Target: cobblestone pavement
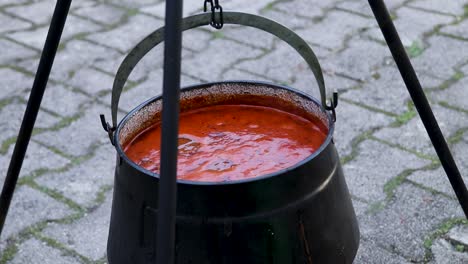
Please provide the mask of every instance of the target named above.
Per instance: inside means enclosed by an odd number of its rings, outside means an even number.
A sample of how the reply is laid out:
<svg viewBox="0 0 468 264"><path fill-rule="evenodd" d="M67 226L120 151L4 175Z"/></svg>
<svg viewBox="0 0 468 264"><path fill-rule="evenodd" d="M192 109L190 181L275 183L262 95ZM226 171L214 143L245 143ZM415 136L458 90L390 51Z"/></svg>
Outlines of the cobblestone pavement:
<svg viewBox="0 0 468 264"><path fill-rule="evenodd" d="M298 0L222 0L223 9L257 13L276 20L293 29L307 40L316 52L324 69L327 87L341 92L335 138L359 221L362 237L356 263L468 263L468 226L392 59L366 1ZM164 2L157 0L78 0L73 3L39 116L0 244L0 263L106 263L105 253L110 211L115 153L100 125L98 113L110 114L110 90L117 67L126 53L143 37L163 24ZM468 18L468 0L388 0L394 20L462 173L468 182ZM211 81L231 79L265 80L290 85L317 96L317 88L305 64L293 50L269 35L247 28L228 26L219 31L209 28L191 30L184 34L182 85ZM51 0L0 0L0 129L0 183L4 179L55 2ZM131 76L122 99L121 116L144 100L161 92L162 48L155 48L143 61ZM202 0L185 0L184 15L201 12Z"/></svg>

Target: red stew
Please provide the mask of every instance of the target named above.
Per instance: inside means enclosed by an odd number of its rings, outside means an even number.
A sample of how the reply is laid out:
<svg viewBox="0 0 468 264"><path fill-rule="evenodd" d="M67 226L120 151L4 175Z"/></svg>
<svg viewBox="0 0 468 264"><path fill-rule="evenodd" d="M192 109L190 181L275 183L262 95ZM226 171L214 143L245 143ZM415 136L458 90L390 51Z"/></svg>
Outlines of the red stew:
<svg viewBox="0 0 468 264"><path fill-rule="evenodd" d="M247 105L217 105L197 109L185 112L180 114L178 168L178 179L215 182L245 179L271 173L291 166L304 159L318 149L325 139L327 134L326 128L299 116L268 107ZM148 170L158 173L160 164L160 143L161 131L160 122L140 133L130 142L123 147L127 156L137 164Z"/></svg>

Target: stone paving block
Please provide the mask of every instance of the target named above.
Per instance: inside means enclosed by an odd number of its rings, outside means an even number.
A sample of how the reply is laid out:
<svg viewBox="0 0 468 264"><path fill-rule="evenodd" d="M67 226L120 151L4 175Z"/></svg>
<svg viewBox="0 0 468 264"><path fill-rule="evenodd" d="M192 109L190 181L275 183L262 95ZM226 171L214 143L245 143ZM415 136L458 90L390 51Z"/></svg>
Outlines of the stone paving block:
<svg viewBox="0 0 468 264"><path fill-rule="evenodd" d="M352 194L369 202L376 202L384 200L386 196L384 189L386 183L407 169L417 169L429 164L429 161L421 159L414 155L395 148L390 147L378 142L369 140L359 144L359 153L357 157L344 165L343 169L347 176L347 183Z"/></svg>
<svg viewBox="0 0 468 264"><path fill-rule="evenodd" d="M75 72L73 76L68 83L75 87L79 87L79 89L91 95L95 95L99 94L103 92L109 92L111 91L114 79L114 77L104 73L91 68L81 68Z"/></svg>
<svg viewBox="0 0 468 264"><path fill-rule="evenodd" d="M423 171L418 171L409 176L409 180L416 183L426 187L446 194L451 196L455 199L456 197L454 192L447 177L445 172L441 166L435 170ZM468 181L468 177L462 177L466 183ZM461 165L458 162L457 165ZM464 176L464 174L461 175Z"/></svg>
<svg viewBox="0 0 468 264"><path fill-rule="evenodd" d="M69 15L67 19L66 25L65 25L62 36L63 36L63 40L67 40L84 33L88 33L97 31L102 30L103 27L94 23L89 20L83 19L73 15Z"/></svg>
<svg viewBox="0 0 468 264"><path fill-rule="evenodd" d="M424 126L419 116L417 115L407 123L400 127L389 127L381 129L374 134L376 137L418 152L428 155L436 155L426 131ZM468 115L462 112L458 112L438 105L432 105L432 109L434 114L445 137L448 138L456 133L461 128L467 127L468 123Z"/></svg>
<svg viewBox="0 0 468 264"><path fill-rule="evenodd" d="M467 58L459 55L463 54L468 54L468 45L463 41L443 36L433 35L426 41L429 43L429 47L419 56L411 60L416 71L416 72L429 74L439 78L446 79L450 78L455 72L453 68L458 65L465 62Z"/></svg>
<svg viewBox="0 0 468 264"><path fill-rule="evenodd" d="M397 18L393 21L402 41L403 45L408 47L415 43L422 43L425 32L426 33L432 32L439 25L445 25L452 22L456 19L450 15L430 14L424 11L411 8L403 7L398 9L396 13ZM380 28L376 27L368 31L367 31L365 35L378 40L384 42L385 40L381 32Z"/></svg>
<svg viewBox="0 0 468 264"><path fill-rule="evenodd" d="M57 131L49 131L33 136L34 139L48 146L52 146L65 153L72 156L82 156L90 153L96 145L108 142L108 136L102 128L102 125L99 116L101 114L106 114L110 112L110 108L95 104L84 105L85 113L78 119L73 121L67 126Z"/></svg>
<svg viewBox="0 0 468 264"><path fill-rule="evenodd" d="M15 43L7 40L1 39L0 40L0 50L2 50L2 56L0 56L0 65L9 65L7 64L12 63L16 60L28 58L35 56L39 55L38 54L37 52Z"/></svg>
<svg viewBox="0 0 468 264"><path fill-rule="evenodd" d="M12 1L10 0L0 0L0 6L4 6L8 5L9 6L14 5L18 5L23 4L29 2L29 0L17 0L12 3Z"/></svg>
<svg viewBox="0 0 468 264"><path fill-rule="evenodd" d="M459 244L461 244L467 246L468 246L468 226L464 225L461 226L457 226L453 228L449 231L447 235L449 239Z"/></svg>
<svg viewBox="0 0 468 264"><path fill-rule="evenodd" d="M13 260L7 263L12 264L40 263L55 264L79 264L80 262L76 259L61 252L57 249L50 247L44 242L38 240L33 238L21 243L18 247L18 251Z"/></svg>
<svg viewBox="0 0 468 264"><path fill-rule="evenodd" d="M26 186L19 186L15 192L1 237L5 239L16 234L25 228L45 220L56 220L61 219L72 214L72 210L64 204L57 201L43 193Z"/></svg>
<svg viewBox="0 0 468 264"><path fill-rule="evenodd" d="M74 40L67 43L64 49L57 53L51 73L50 78L54 80L67 82L72 75L74 71L93 65L100 61L117 56L119 53L114 50L82 40ZM23 67L30 71L35 73L38 65L39 59L33 59L35 60L26 61L19 63L19 66Z"/></svg>
<svg viewBox="0 0 468 264"><path fill-rule="evenodd" d="M6 7L6 11L24 19L31 21L36 24L45 24L49 22L52 16L55 6L55 1L35 1L27 5L23 5L7 8Z"/></svg>
<svg viewBox="0 0 468 264"><path fill-rule="evenodd" d="M209 47L205 50L196 54L191 58L186 59L182 63L182 71L192 76L197 76L198 78L213 81L219 78L223 72L233 67L242 67L242 63L235 66L233 65L237 62L258 56L263 53L261 50L257 49L231 41L223 39L215 39L209 43Z"/></svg>
<svg viewBox="0 0 468 264"><path fill-rule="evenodd" d="M263 78L248 72L234 68L232 68L223 73L221 78L219 79L226 80L249 80L254 81L273 82L270 80L265 79L267 78Z"/></svg>
<svg viewBox="0 0 468 264"><path fill-rule="evenodd" d="M151 4L144 7L140 8L140 11L160 18L164 18L165 16L165 1L157 1L156 5L154 0ZM191 0L185 0L183 4L183 17L185 17L193 14L202 13L203 11L203 1ZM230 4L224 2L220 2L220 3L223 7L223 9Z"/></svg>
<svg viewBox="0 0 468 264"><path fill-rule="evenodd" d="M336 72L357 80L366 80L375 73L377 69L381 67L387 58L391 56L387 46L371 41L355 37L348 43L348 48L338 53L333 54L325 60L322 60L322 68Z"/></svg>
<svg viewBox="0 0 468 264"><path fill-rule="evenodd" d="M310 26L303 30L297 30L297 33L304 37L307 42L335 50L341 49L344 45L344 40L351 36L356 35L365 28L373 27L376 22L370 19L357 15L342 11L333 11L328 13L326 17L321 21ZM329 30L334 29L336 30Z"/></svg>
<svg viewBox="0 0 468 264"><path fill-rule="evenodd" d="M435 261L430 263L441 264L464 264L468 263L468 254L466 253L457 252L453 246L447 241L443 239L437 239L433 244L431 248L432 253Z"/></svg>
<svg viewBox="0 0 468 264"><path fill-rule="evenodd" d="M38 184L55 190L59 192L64 196L87 208L90 208L95 205L95 200L102 187L113 183L114 175L114 171L116 163L116 152L110 142L106 142L108 143L96 149L94 155L88 160L73 167L65 172L53 173L48 173L35 180Z"/></svg>
<svg viewBox="0 0 468 264"><path fill-rule="evenodd" d="M272 8L274 9L266 9L262 12L261 13L262 16L266 16L266 17L279 23L291 29L301 29L307 27L309 27L314 23L312 18L300 17L301 16L292 15L286 12ZM317 10L321 15L321 11L317 9Z"/></svg>
<svg viewBox="0 0 468 264"><path fill-rule="evenodd" d="M40 169L45 169L50 170L62 168L68 165L71 162L67 159L58 155L45 147L42 146L33 141L31 141L28 147L20 174L20 177L31 175L31 173ZM14 147L10 146L7 153L3 154L0 154L0 186L3 186L3 184L12 155ZM47 158L47 163L43 162Z"/></svg>
<svg viewBox="0 0 468 264"><path fill-rule="evenodd" d="M318 1L296 0L294 1L280 1L272 6L275 8L282 11L290 15L298 15L311 18L321 16L324 14L324 9L331 8L335 4L333 0Z"/></svg>
<svg viewBox="0 0 468 264"><path fill-rule="evenodd" d="M95 33L88 36L86 38L106 46L112 47L125 53L127 51L131 49L134 45L140 41L150 33L163 25L164 21L145 15L138 14L129 18L128 22L120 26L115 28L108 31L100 32Z"/></svg>
<svg viewBox="0 0 468 264"><path fill-rule="evenodd" d="M213 35L206 31L197 29L191 29L193 30L184 31L183 36L183 40L182 44L184 48L197 52L201 52L209 47L209 43L213 37ZM223 29L222 33L226 33L226 30Z"/></svg>
<svg viewBox="0 0 468 264"><path fill-rule="evenodd" d="M0 34L10 32L16 31L28 28L32 26L33 25L29 23L22 20L5 15L0 13L0 23L3 27L0 27Z"/></svg>
<svg viewBox="0 0 468 264"><path fill-rule="evenodd" d="M341 158L345 157L347 155L351 154L352 148L352 140L366 131L387 125L392 122L392 118L383 114L369 111L369 110L350 104L340 100L338 107L336 109L337 119L335 126L334 140Z"/></svg>
<svg viewBox="0 0 468 264"><path fill-rule="evenodd" d="M349 11L370 17L374 17L372 11L368 2L362 1L342 1L344 2L340 2L334 7L341 9ZM388 9L390 9L389 5L390 4L386 3ZM404 1L400 0L398 0L402 2Z"/></svg>
<svg viewBox="0 0 468 264"><path fill-rule="evenodd" d="M0 85L0 100L8 98L14 96L20 95L32 87L33 81L32 77L20 72L14 70L9 68L0 68L0 78L2 81Z"/></svg>
<svg viewBox="0 0 468 264"><path fill-rule="evenodd" d="M457 202L439 195L435 195L407 183L404 183L396 189L395 196L390 203L388 203L384 209L374 215L368 215L366 219L362 219L361 226L367 227L361 229L361 236L368 240L372 241L381 247L405 257L411 262L421 262L424 258L425 254L424 241L433 232L445 221L452 218L459 218L463 216L463 213Z"/></svg>
<svg viewBox="0 0 468 264"><path fill-rule="evenodd" d="M122 20L126 13L124 9L118 8L110 5L102 4L98 4L98 5L82 7L83 8L77 8L73 13L77 14L83 17L86 17L92 20L108 25L114 25Z"/></svg>
<svg viewBox="0 0 468 264"><path fill-rule="evenodd" d="M416 0L409 3L408 4L409 6L418 7L424 9L433 11L437 12L441 12L454 15L460 16L464 14L464 6L467 2L464 0L452 0L448 1L430 0Z"/></svg>
<svg viewBox="0 0 468 264"><path fill-rule="evenodd" d="M252 73L264 76L270 79L285 83L293 83L297 75L310 75L312 73L306 63L295 50L284 43L279 43L276 48L276 49L262 57L255 60L250 60L239 63L234 68L248 71Z"/></svg>
<svg viewBox="0 0 468 264"><path fill-rule="evenodd" d="M461 70L464 74L468 74L468 64L467 64L461 68Z"/></svg>
<svg viewBox="0 0 468 264"><path fill-rule="evenodd" d="M223 10L230 11L244 12L254 14L259 14L262 10L266 8L268 9L271 5L275 3L275 1L273 0L265 0L249 1L245 1L231 0L231 1L224 4L222 2L221 5L223 6ZM296 0L298 6L297 9L299 9L299 6L303 0Z"/></svg>
<svg viewBox="0 0 468 264"><path fill-rule="evenodd" d="M369 81L363 84L361 88L348 91L342 94L342 97L368 106L373 107L392 113L401 114L407 111L407 101L410 100L410 96L402 79L400 73L396 67L385 67L378 70L377 74L378 78L373 78Z"/></svg>
<svg viewBox="0 0 468 264"><path fill-rule="evenodd" d="M71 88L67 88L62 85L49 82L44 95L41 107L53 112L57 114L65 117L69 117L77 114L81 110L81 106L90 101L91 99L81 93L71 90Z"/></svg>
<svg viewBox="0 0 468 264"><path fill-rule="evenodd" d="M444 33L449 34L456 37L463 38L467 40L468 40L468 20L464 20L458 24L446 26L441 28L440 31Z"/></svg>
<svg viewBox="0 0 468 264"><path fill-rule="evenodd" d="M13 137L17 136L24 114L26 108L26 104L14 102L15 103L11 103L0 109L0 129L3 131L0 135L0 143L7 139ZM37 129L41 129L48 128L52 126L60 121L60 119L44 111L40 111L38 114L37 120L34 127Z"/></svg>
<svg viewBox="0 0 468 264"><path fill-rule="evenodd" d="M434 100L440 102L444 102L451 106L453 106L468 110L468 100L465 98L468 98L468 91L467 87L468 83L468 77L465 77L454 84L446 90L440 91L436 91L430 94L430 97Z"/></svg>
<svg viewBox="0 0 468 264"><path fill-rule="evenodd" d="M270 50L273 48L275 40L282 41L271 34L260 30L255 28L250 27L230 25L226 25L219 33L223 36L259 48ZM212 30L213 37L217 31Z"/></svg>
<svg viewBox="0 0 468 264"><path fill-rule="evenodd" d="M137 0L139 1L131 0L113 0L112 3L117 5L129 8L133 8L137 9L147 6L147 5L154 4L155 0Z"/></svg>
<svg viewBox="0 0 468 264"><path fill-rule="evenodd" d="M61 38L61 42L62 44L66 42L77 35L96 31L101 30L102 27L96 24L84 19L79 18L73 15L69 15ZM49 24L46 25L29 30L25 31L20 31L8 34L9 37L24 44L28 45L42 51L49 28Z"/></svg>
<svg viewBox="0 0 468 264"><path fill-rule="evenodd" d="M112 192L108 192L104 203L94 210L82 218L70 225L56 224L49 224L48 227L42 233L46 236L55 239L67 247L90 259L95 261L104 257L106 253L106 249L110 220L110 216L112 200Z"/></svg>
<svg viewBox="0 0 468 264"><path fill-rule="evenodd" d="M374 242L366 240L361 239L357 255L353 263L356 264L380 263L391 264L409 264L410 262L398 255L390 252L377 246Z"/></svg>

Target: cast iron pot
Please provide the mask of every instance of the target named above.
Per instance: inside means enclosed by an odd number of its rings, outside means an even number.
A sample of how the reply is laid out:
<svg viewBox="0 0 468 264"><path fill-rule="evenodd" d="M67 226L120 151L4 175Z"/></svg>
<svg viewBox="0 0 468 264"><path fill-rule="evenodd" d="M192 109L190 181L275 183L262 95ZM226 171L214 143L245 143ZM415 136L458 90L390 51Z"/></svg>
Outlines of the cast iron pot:
<svg viewBox="0 0 468 264"><path fill-rule="evenodd" d="M260 28L288 41L305 59L316 77L321 93L322 102L291 88L267 83L240 81L210 83L184 88L181 93L181 111L210 105L235 103L270 106L320 122L329 129L326 139L318 150L296 165L273 173L244 180L224 182L200 182L179 180L177 184L178 191L176 221L176 263L226 263L278 263L353 263L359 244L359 229L336 149L333 142L334 118L326 109L324 84L321 69L313 52L298 36L272 21L248 14L225 12L225 23L235 23ZM110 264L131 263L154 263L156 254L157 213L159 182L159 175L146 170L136 164L125 155L122 146L140 132L160 120L162 101L161 96L153 98L134 109L116 126L117 106L124 84L133 68L144 55L163 40L161 28L138 44L126 58L119 69L114 83L112 99L112 128L108 125L109 135L118 152L108 246L108 260ZM183 30L211 22L207 14L184 18Z"/></svg>

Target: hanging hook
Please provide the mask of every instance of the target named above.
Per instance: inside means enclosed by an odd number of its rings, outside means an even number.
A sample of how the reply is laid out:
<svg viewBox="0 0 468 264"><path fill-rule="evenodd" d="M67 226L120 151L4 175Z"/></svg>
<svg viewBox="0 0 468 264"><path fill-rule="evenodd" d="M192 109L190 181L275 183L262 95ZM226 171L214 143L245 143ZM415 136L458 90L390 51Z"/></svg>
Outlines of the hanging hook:
<svg viewBox="0 0 468 264"><path fill-rule="evenodd" d="M104 115L102 113L100 116L101 123L103 127L103 128L108 134L110 140L113 146L114 145L114 139L113 134L115 130L115 127L112 127L106 120Z"/></svg>
<svg viewBox="0 0 468 264"><path fill-rule="evenodd" d="M336 122L336 113L335 108L337 107L338 103L338 92L333 92L333 95L331 100L330 101L331 104L330 105L326 105L326 110L331 110L332 112L333 123L334 122Z"/></svg>
<svg viewBox="0 0 468 264"><path fill-rule="evenodd" d="M219 3L219 0L214 0L214 4L212 0L205 0L204 5L204 11L205 13L208 9L207 8L207 4L210 4L211 14L211 20L210 25L217 29L221 29L222 28L224 24L223 15L223 11L222 7ZM218 16L215 14L219 14Z"/></svg>

